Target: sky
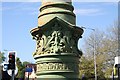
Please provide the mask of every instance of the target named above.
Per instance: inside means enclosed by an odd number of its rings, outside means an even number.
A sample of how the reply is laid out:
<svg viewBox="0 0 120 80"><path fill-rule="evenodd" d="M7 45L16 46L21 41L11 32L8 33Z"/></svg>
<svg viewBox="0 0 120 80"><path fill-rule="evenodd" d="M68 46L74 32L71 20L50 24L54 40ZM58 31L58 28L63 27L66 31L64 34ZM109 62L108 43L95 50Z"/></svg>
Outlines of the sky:
<svg viewBox="0 0 120 80"><path fill-rule="evenodd" d="M0 27L0 44L2 44L0 47L0 51L2 51L6 53L5 56L7 56L8 51L16 51L17 52L17 56L23 61L35 62L35 61L32 55L36 48L36 41L32 39L32 37L30 33L30 30L36 27L37 27L38 21L38 14L40 13L39 10L41 3L42 2L9 2L5 1L1 3L0 4L0 25L3 27ZM77 2L73 2L74 10L75 8L74 12L76 15L76 23L79 27L83 26L87 28L99 29L100 30L106 30L110 25L114 23L114 21L118 19L118 3L116 2L79 2L75 1ZM86 29L84 32L83 37L78 42L78 48L81 49L79 48L83 49L84 47L82 44L84 43L84 39L89 36L89 35L92 31L93 30L88 30ZM6 49L7 51L5 51Z"/></svg>

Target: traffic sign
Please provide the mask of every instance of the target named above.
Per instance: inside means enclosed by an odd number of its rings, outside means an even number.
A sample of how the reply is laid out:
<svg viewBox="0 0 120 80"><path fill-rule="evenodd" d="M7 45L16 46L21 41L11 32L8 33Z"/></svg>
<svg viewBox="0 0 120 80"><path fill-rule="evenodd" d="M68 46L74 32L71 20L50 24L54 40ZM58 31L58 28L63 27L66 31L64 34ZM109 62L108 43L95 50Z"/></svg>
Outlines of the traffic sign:
<svg viewBox="0 0 120 80"><path fill-rule="evenodd" d="M32 72L32 68L27 68L26 67L25 72Z"/></svg>
<svg viewBox="0 0 120 80"><path fill-rule="evenodd" d="M7 62L3 62L2 64L3 68L3 71L7 71L8 67L8 63Z"/></svg>

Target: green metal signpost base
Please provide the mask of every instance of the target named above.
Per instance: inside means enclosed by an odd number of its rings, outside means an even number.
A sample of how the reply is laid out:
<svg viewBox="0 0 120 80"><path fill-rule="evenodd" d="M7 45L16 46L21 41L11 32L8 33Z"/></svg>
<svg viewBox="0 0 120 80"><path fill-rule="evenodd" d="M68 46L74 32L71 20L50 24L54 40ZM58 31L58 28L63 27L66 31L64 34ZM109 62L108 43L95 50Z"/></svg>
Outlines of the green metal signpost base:
<svg viewBox="0 0 120 80"><path fill-rule="evenodd" d="M78 80L79 78L79 58L81 57L82 53L82 52L78 50L77 45L78 39L82 37L81 36L83 33L83 29L76 27L75 20L75 14L73 13L73 9L74 9L71 3L71 0L67 0L69 1L67 3L66 0L42 0L42 5L40 9L41 12L38 17L38 27L31 30L31 33L33 37L37 42L37 46L36 50L33 54L34 59L36 60L37 66L37 70L36 75L37 73L37 78L41 80L41 79L46 80L54 80L52 79L59 80Z"/></svg>

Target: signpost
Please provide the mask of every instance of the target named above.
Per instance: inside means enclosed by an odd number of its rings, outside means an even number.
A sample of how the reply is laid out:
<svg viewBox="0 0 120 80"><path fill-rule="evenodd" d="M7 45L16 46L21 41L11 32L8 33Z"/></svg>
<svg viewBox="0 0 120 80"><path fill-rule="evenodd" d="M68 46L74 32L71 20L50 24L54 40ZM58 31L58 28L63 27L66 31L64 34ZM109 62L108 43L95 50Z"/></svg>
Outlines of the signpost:
<svg viewBox="0 0 120 80"><path fill-rule="evenodd" d="M3 63L3 71L7 71L8 67L8 63Z"/></svg>
<svg viewBox="0 0 120 80"><path fill-rule="evenodd" d="M28 72L28 80L29 80L29 73L33 71L32 68L27 67L25 70L25 72Z"/></svg>

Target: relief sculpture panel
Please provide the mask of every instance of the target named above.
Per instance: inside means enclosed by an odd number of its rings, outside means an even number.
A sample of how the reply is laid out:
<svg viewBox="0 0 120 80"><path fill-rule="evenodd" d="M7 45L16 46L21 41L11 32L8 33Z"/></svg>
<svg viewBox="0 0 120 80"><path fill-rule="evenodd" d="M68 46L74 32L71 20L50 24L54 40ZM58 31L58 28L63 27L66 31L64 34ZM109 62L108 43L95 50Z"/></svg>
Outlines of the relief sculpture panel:
<svg viewBox="0 0 120 80"><path fill-rule="evenodd" d="M56 71L60 71L58 70L63 71L77 71L75 70L77 67L77 65L68 64L60 63L42 63L37 65L37 69L38 71L36 72L47 71L54 71L52 70Z"/></svg>
<svg viewBox="0 0 120 80"><path fill-rule="evenodd" d="M34 55L49 54L54 53L58 54L56 53L78 53L76 54L80 53L78 51L77 45L77 42L79 38L79 35L78 37L73 34L75 33L70 30L66 28L62 28L64 27L60 25L61 24L55 23L54 26L50 27L48 30L48 31L43 33L41 37L40 35L37 39L37 47L36 51Z"/></svg>

